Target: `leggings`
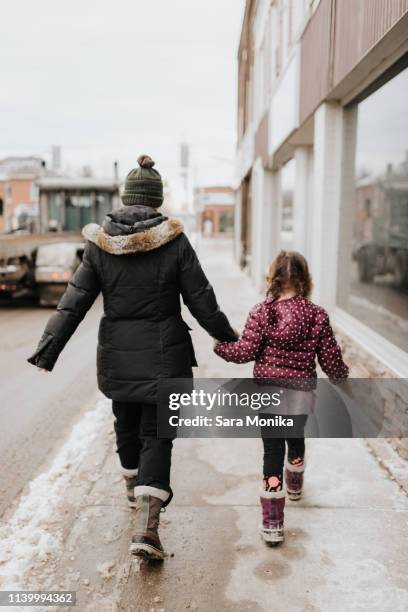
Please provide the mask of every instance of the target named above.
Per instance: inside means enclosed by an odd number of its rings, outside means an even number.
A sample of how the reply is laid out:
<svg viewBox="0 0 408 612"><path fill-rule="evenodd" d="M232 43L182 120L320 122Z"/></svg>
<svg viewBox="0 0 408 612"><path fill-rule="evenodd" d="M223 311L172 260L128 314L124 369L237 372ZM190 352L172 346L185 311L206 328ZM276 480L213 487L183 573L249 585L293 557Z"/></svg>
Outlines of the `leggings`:
<svg viewBox="0 0 408 612"><path fill-rule="evenodd" d="M288 447L288 461L298 458L304 459L305 453L305 447L304 430L307 419L307 415L297 415L293 417L297 435L302 437L289 438L281 437L271 437L271 428L267 427L261 428L261 432L264 450L263 461L263 471L264 477L277 476L281 482L283 478L283 471L285 455L285 441Z"/></svg>
<svg viewBox="0 0 408 612"><path fill-rule="evenodd" d="M134 469L138 468L137 485L151 486L171 493L170 482L171 457L173 443L173 439L157 439L157 405L128 402L112 401L112 409L115 416L114 428L116 435L117 450L122 467L128 469Z"/></svg>

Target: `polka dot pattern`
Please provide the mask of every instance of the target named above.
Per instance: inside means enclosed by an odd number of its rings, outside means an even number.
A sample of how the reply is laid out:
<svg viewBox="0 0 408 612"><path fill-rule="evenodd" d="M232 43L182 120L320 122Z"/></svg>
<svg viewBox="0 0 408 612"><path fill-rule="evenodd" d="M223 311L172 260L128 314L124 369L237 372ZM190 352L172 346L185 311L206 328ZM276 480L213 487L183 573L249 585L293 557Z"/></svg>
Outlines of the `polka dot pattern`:
<svg viewBox="0 0 408 612"><path fill-rule="evenodd" d="M248 316L242 335L236 342L217 342L214 351L225 360L238 364L255 361L254 378L311 379L316 378L316 356L322 369L329 378L335 381L347 378L349 370L343 360L341 350L335 338L327 312L315 304L301 297L296 297L280 301L269 298L252 308Z"/></svg>

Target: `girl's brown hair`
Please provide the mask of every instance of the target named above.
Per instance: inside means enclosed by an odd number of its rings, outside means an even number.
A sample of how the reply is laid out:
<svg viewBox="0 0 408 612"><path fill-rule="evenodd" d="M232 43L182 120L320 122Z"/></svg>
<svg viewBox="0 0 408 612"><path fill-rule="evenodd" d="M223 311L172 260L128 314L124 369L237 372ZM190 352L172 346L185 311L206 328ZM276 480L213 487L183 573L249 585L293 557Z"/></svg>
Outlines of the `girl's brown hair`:
<svg viewBox="0 0 408 612"><path fill-rule="evenodd" d="M277 299L286 289L292 289L300 296L309 299L312 291L312 280L306 259L300 253L293 251L286 251L282 250L272 262L270 265L267 277L267 295Z"/></svg>

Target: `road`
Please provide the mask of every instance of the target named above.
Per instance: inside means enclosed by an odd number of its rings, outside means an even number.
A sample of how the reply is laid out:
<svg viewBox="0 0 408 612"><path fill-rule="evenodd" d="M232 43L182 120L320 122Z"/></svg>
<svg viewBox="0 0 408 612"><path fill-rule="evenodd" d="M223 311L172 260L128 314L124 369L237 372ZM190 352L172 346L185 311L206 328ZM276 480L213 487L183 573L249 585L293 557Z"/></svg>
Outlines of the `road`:
<svg viewBox="0 0 408 612"><path fill-rule="evenodd" d="M0 380L1 389L0 414L0 464L2 468L2 477L0 481L0 517L28 481L32 479L39 467L59 446L76 420L93 400L96 389L96 370L95 363L97 330L102 308L101 300L95 304L81 325L81 331L74 336L60 358L52 374L41 373L25 360L34 350L46 323L53 310L40 308L25 301L12 306L0 304L0 349L1 357Z"/></svg>

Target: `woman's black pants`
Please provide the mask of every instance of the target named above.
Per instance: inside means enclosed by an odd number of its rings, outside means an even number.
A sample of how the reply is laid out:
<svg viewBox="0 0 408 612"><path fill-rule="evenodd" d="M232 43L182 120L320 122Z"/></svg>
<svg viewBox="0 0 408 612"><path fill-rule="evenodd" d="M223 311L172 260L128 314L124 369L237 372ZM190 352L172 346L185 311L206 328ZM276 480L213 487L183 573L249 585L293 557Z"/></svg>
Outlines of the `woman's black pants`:
<svg viewBox="0 0 408 612"><path fill-rule="evenodd" d="M173 443L173 439L158 439L157 434L157 406L150 404L112 401L112 408L115 418L114 427L116 435L117 450L122 467L128 469L138 469L137 484L154 487L171 492L170 481L171 456Z"/></svg>
<svg viewBox="0 0 408 612"><path fill-rule="evenodd" d="M288 447L288 457L289 461L298 458L304 458L305 452L305 440L303 436L305 426L307 419L307 415L295 415L293 418L297 437L290 438L286 437L271 437L272 429L267 427L261 427L261 433L264 447L263 468L263 473L264 477L276 476L282 482L285 456L285 441Z"/></svg>

